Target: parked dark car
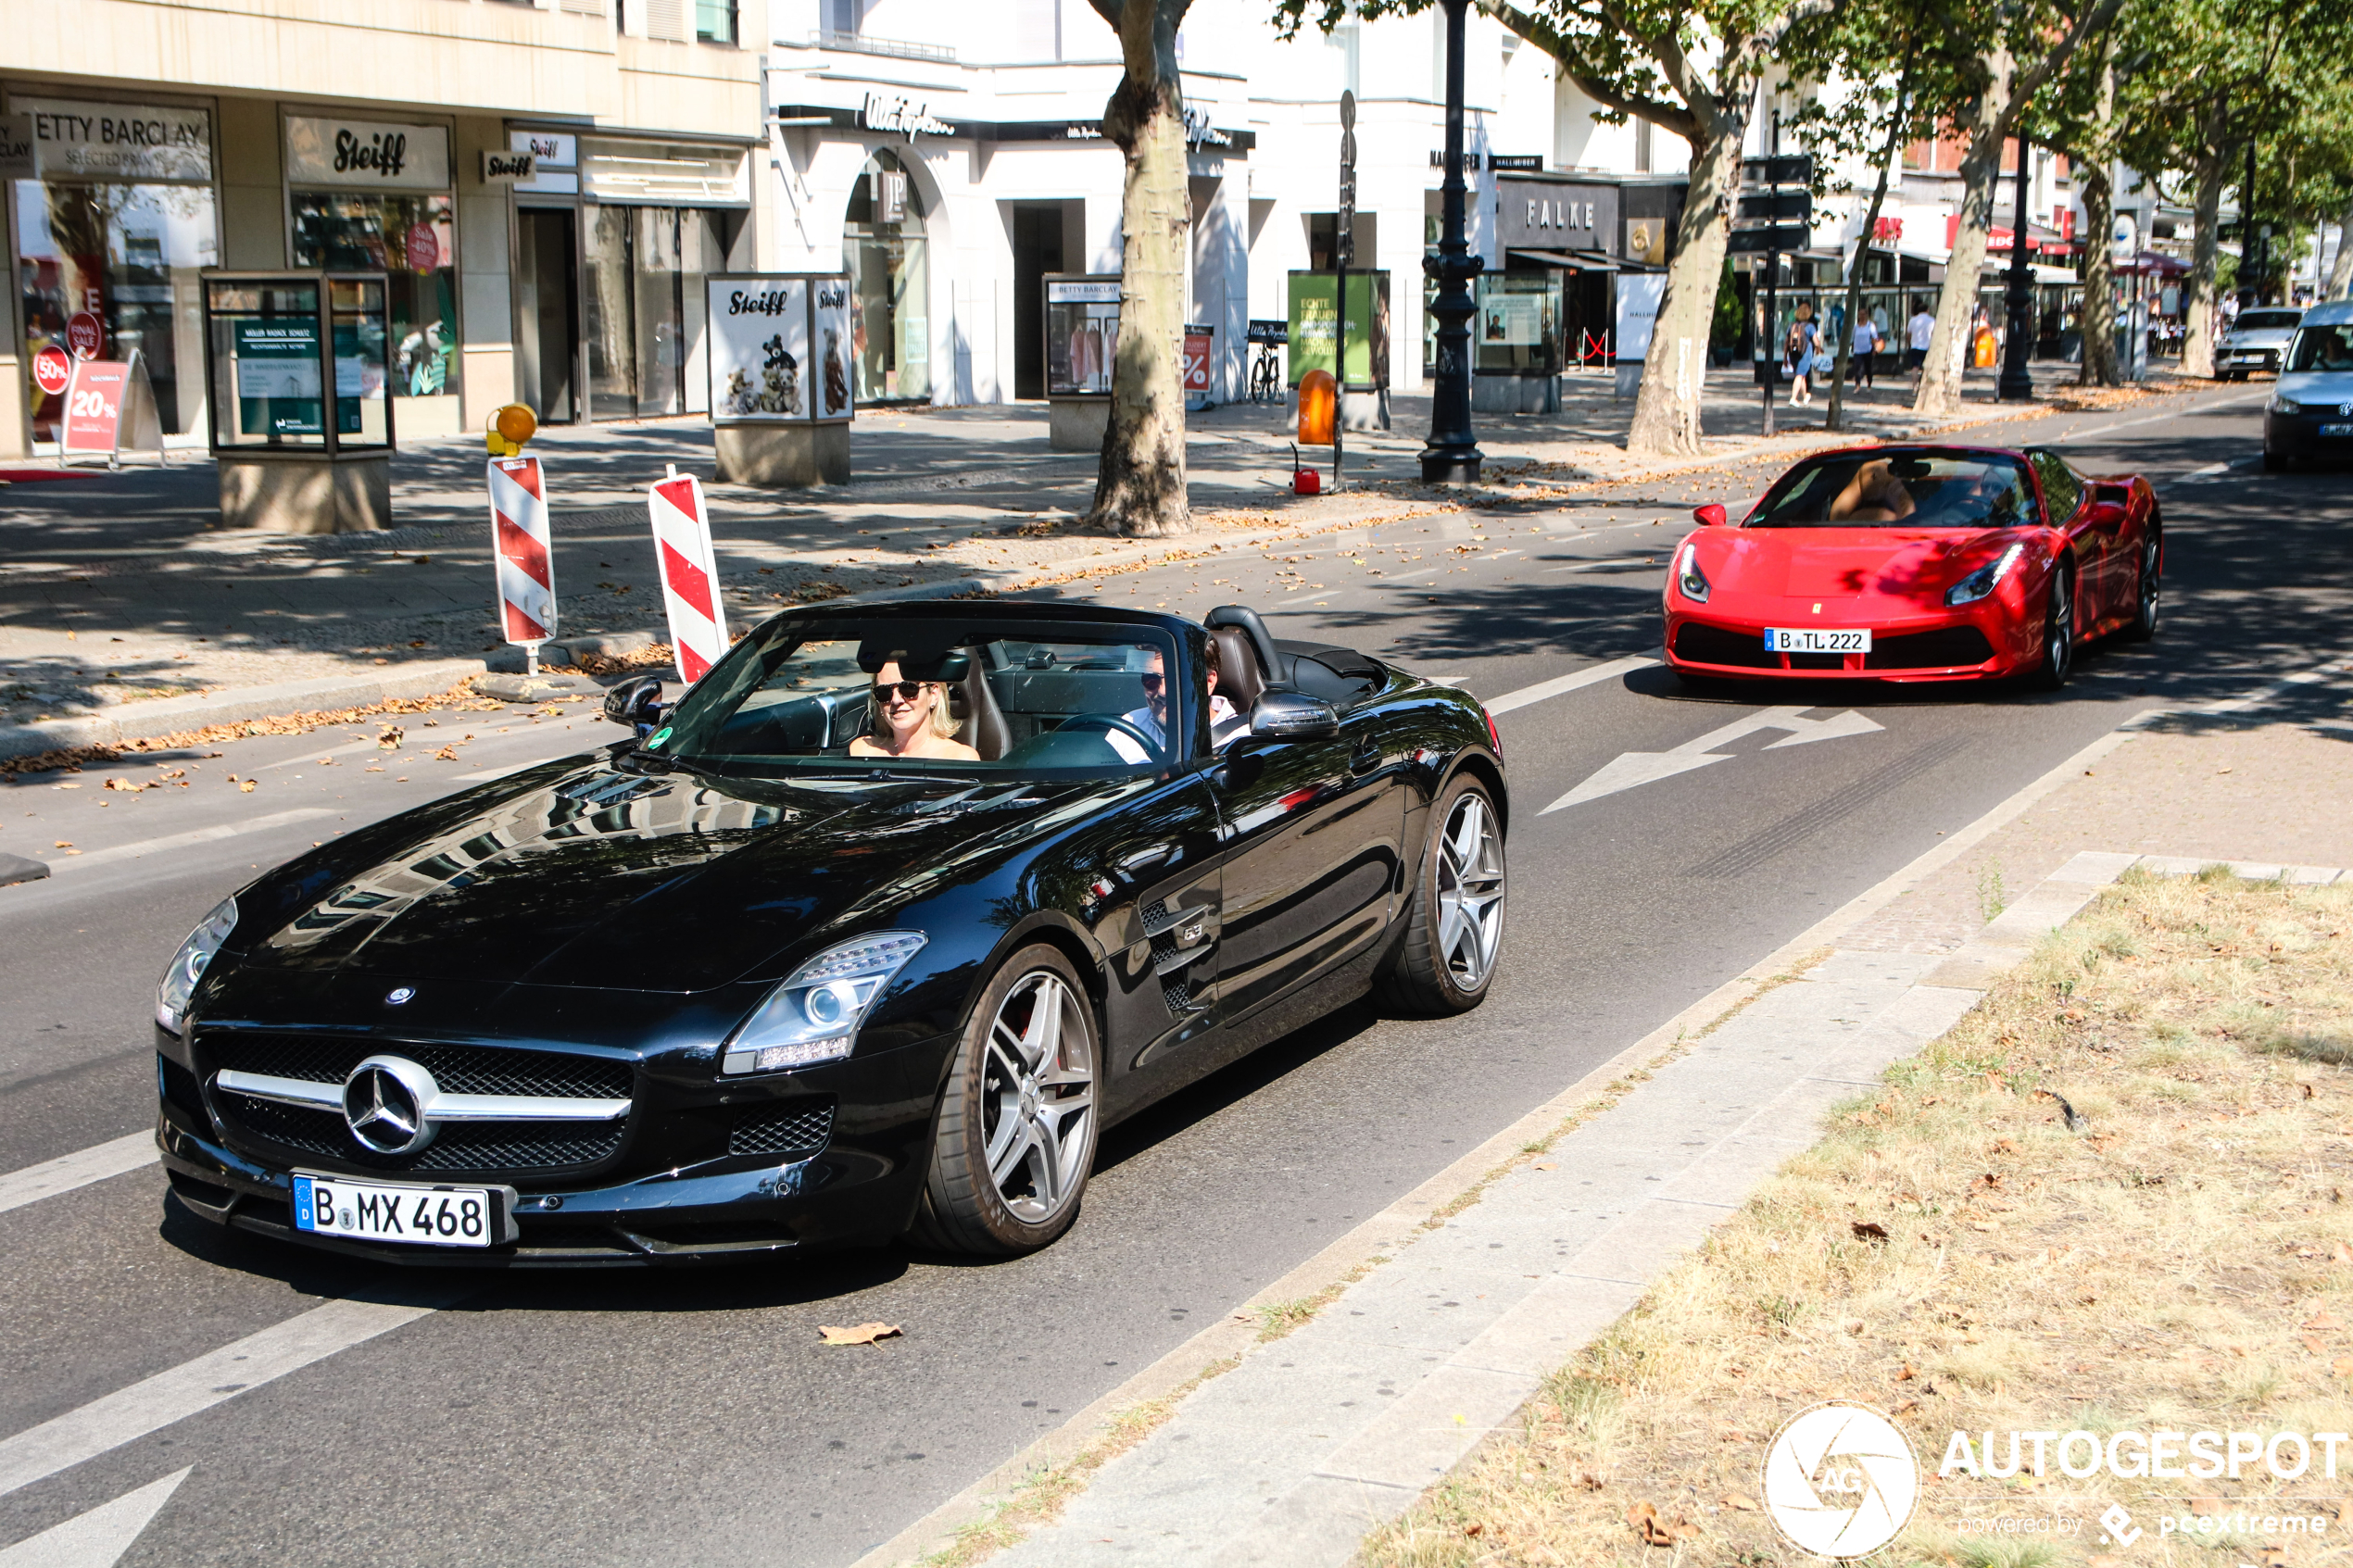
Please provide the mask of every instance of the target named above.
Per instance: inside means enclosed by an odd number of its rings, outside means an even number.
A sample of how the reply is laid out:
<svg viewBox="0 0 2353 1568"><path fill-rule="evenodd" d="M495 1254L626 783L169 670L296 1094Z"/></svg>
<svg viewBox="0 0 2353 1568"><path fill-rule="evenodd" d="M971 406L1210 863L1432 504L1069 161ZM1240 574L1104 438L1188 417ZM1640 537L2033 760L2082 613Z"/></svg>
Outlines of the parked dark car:
<svg viewBox="0 0 2353 1568"><path fill-rule="evenodd" d="M1504 914L1505 780L1494 729L1475 699L1348 648L1277 641L1247 608L1214 611L1208 622L1079 604L946 603L786 611L750 633L671 708L649 679L609 694L633 738L488 784L358 831L264 874L209 915L175 957L158 997L159 1142L176 1198L197 1215L252 1232L394 1261L485 1265L649 1262L886 1242L912 1231L926 1245L986 1256L1043 1247L1074 1222L1101 1127L1371 988L1390 1007L1431 1016L1476 1008L1492 982ZM945 701L948 757L875 757L875 694ZM1234 710L1213 744L1212 668Z"/></svg>

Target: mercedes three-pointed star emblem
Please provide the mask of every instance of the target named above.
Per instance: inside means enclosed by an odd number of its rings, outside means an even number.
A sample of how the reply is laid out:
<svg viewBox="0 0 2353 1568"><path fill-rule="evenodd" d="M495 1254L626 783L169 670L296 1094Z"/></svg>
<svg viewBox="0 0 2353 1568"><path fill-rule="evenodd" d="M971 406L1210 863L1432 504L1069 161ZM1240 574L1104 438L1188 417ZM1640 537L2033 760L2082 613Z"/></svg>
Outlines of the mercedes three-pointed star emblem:
<svg viewBox="0 0 2353 1568"><path fill-rule="evenodd" d="M438 1091L432 1074L419 1063L394 1056L371 1056L353 1070L344 1085L343 1110L351 1135L365 1148L382 1154L417 1153L432 1142L439 1128L426 1113Z"/></svg>

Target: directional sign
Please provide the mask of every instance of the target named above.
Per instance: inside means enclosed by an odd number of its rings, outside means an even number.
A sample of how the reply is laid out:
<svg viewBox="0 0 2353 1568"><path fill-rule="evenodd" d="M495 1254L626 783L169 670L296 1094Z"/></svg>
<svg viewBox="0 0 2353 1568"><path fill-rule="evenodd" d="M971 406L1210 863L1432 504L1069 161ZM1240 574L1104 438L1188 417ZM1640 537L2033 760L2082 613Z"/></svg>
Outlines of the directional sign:
<svg viewBox="0 0 2353 1568"><path fill-rule="evenodd" d="M1809 190L1797 189L1743 195L1737 199L1735 217L1739 220L1809 220L1812 215L1812 196Z"/></svg>
<svg viewBox="0 0 2353 1568"><path fill-rule="evenodd" d="M1810 241L1810 229L1796 225L1780 225L1764 228L1732 231L1729 237L1728 251L1733 253L1793 252L1805 249Z"/></svg>
<svg viewBox="0 0 2353 1568"><path fill-rule="evenodd" d="M1883 726L1851 709L1823 720L1804 719L1805 707L1777 707L1757 711L1665 752L1629 752L1618 757L1538 813L1545 814L1659 780L1731 759L1733 755L1717 750L1752 734L1768 731L1788 732L1762 749L1775 749L1882 731Z"/></svg>
<svg viewBox="0 0 2353 1568"><path fill-rule="evenodd" d="M1814 161L1811 154L1792 154L1743 159L1742 178L1744 184L1809 184L1813 179Z"/></svg>

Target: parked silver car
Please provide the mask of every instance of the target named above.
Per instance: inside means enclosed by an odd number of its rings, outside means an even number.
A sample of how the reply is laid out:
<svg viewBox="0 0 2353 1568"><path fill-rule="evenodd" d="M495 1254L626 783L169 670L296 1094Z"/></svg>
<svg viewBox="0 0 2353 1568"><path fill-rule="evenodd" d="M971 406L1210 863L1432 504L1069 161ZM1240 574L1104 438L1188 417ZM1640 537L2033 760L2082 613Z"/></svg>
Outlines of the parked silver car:
<svg viewBox="0 0 2353 1568"><path fill-rule="evenodd" d="M2218 379L2243 380L2253 370L2276 373L2304 313L2298 308L2252 307L2242 310L2218 348L2215 372Z"/></svg>

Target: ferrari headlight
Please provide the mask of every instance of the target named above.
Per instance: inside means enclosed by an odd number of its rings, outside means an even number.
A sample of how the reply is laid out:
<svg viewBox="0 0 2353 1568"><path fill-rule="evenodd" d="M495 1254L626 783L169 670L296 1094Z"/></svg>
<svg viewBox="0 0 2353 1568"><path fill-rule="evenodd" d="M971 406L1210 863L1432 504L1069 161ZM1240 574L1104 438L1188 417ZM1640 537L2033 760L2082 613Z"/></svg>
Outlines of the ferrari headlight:
<svg viewBox="0 0 2353 1568"><path fill-rule="evenodd" d="M2023 543L2012 545L1993 561L1974 571L1948 591L1945 596L1946 605L1957 607L1979 601L1990 596L2024 552Z"/></svg>
<svg viewBox="0 0 2353 1568"><path fill-rule="evenodd" d="M185 1014L194 992L211 961L234 929L239 914L234 897L225 899L211 910L181 945L159 985L156 1013L157 1022L176 1035L182 1032Z"/></svg>
<svg viewBox="0 0 2353 1568"><path fill-rule="evenodd" d="M1697 561L1695 546L1686 543L1677 561L1675 577L1677 585L1684 596L1695 602L1705 603L1709 596L1710 585Z"/></svg>
<svg viewBox="0 0 2353 1568"><path fill-rule="evenodd" d="M2269 407L2271 412L2282 415L2296 415L2302 412L2301 405L2294 399L2275 394L2271 400Z"/></svg>
<svg viewBox="0 0 2353 1568"><path fill-rule="evenodd" d="M850 1054L859 1023L890 980L928 941L919 932L879 933L829 949L806 962L782 982L725 1046L722 1071L726 1074L774 1072L834 1060Z"/></svg>

